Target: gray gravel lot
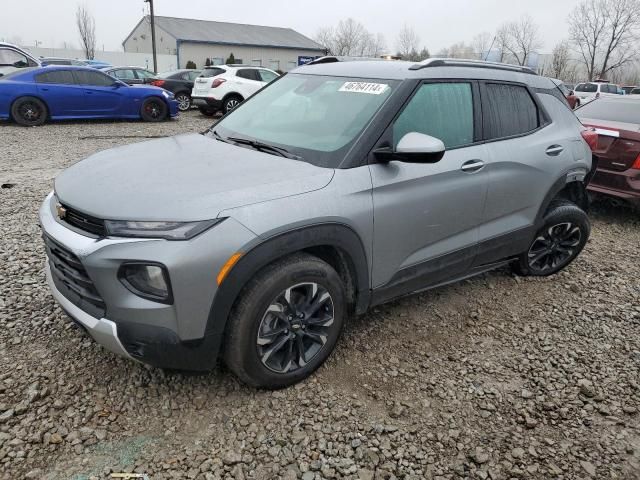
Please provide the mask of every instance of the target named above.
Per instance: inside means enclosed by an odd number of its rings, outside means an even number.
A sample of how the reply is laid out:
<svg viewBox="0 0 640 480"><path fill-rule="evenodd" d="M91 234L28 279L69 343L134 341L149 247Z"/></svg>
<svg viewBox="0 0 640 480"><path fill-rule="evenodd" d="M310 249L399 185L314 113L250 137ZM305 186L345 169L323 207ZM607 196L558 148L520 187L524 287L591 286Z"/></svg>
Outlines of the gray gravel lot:
<svg viewBox="0 0 640 480"><path fill-rule="evenodd" d="M592 216L593 234L585 252L563 273L548 279L522 279L504 270L388 304L350 322L333 356L311 379L293 388L276 392L255 391L242 385L222 368L204 376L164 372L121 359L103 350L75 328L50 297L43 276L44 253L37 223L37 210L58 171L99 150L144 139L138 137L203 130L212 120L191 111L178 120L157 124L115 122L65 123L29 129L0 123L0 184L16 184L0 193L0 479L89 480L120 471L148 473L151 479L311 479L332 478L389 479L397 478L478 479L640 479L640 223L637 214L597 204Z"/></svg>

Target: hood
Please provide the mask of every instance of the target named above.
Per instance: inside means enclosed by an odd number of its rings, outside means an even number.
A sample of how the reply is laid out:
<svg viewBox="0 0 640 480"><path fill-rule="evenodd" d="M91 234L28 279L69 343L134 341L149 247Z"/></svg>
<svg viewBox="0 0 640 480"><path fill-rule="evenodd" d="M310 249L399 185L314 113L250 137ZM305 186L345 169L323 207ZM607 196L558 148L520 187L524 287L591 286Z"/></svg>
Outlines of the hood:
<svg viewBox="0 0 640 480"><path fill-rule="evenodd" d="M197 134L188 134L119 147L95 154L64 171L55 179L55 192L61 203L97 218L117 220L141 220L191 221L216 218L223 210L300 194L323 188L332 180L334 170L229 144Z"/></svg>

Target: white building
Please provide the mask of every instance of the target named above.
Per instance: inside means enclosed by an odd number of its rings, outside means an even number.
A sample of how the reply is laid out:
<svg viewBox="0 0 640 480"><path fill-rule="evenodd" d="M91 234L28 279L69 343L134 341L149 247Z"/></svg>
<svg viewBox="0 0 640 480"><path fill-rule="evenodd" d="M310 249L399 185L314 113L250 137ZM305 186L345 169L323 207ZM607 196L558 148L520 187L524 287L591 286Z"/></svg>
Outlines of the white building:
<svg viewBox="0 0 640 480"><path fill-rule="evenodd" d="M155 22L157 54L177 55L177 68L185 68L188 61L194 62L198 68L204 67L207 58L213 64L224 64L232 53L236 63L267 67L276 70L287 71L313 58L324 55L324 48L307 37L289 28L272 27L157 16ZM150 17L144 16L123 43L125 52L152 53Z"/></svg>

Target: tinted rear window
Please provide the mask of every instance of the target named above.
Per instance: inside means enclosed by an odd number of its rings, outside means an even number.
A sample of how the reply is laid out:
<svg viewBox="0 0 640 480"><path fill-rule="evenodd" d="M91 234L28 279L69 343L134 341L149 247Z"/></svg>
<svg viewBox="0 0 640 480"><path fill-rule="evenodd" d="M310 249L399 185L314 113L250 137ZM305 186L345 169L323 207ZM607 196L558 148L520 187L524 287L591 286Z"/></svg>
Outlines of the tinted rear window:
<svg viewBox="0 0 640 480"><path fill-rule="evenodd" d="M539 125L539 117L537 107L526 88L521 86L501 84L486 84L486 91L487 96L486 105L483 109L486 130L485 135L487 139L501 138L524 134L536 129Z"/></svg>
<svg viewBox="0 0 640 480"><path fill-rule="evenodd" d="M575 89L576 92L593 93L597 92L598 88L597 84L589 83L581 83L583 84L578 84Z"/></svg>
<svg viewBox="0 0 640 480"><path fill-rule="evenodd" d="M221 74L225 72L225 70L220 68L206 68L205 70L204 68L200 76L205 78L214 77Z"/></svg>
<svg viewBox="0 0 640 480"><path fill-rule="evenodd" d="M75 82L73 75L71 71L63 70L57 70L39 74L35 77L37 83L56 84L74 84Z"/></svg>
<svg viewBox="0 0 640 480"><path fill-rule="evenodd" d="M626 123L640 124L640 100L629 99L624 101L611 99L600 99L587 104L576 111L576 115L581 119L590 119L621 122Z"/></svg>

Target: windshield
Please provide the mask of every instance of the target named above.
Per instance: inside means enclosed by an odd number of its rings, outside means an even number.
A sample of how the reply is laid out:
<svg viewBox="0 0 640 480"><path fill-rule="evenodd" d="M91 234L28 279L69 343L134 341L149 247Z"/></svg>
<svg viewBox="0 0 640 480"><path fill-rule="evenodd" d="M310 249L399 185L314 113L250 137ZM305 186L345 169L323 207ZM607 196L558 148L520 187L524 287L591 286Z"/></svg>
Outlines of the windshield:
<svg viewBox="0 0 640 480"><path fill-rule="evenodd" d="M587 104L576 111L576 115L581 119L590 119L611 121L636 124L640 124L640 99L616 100L608 100L600 99Z"/></svg>
<svg viewBox="0 0 640 480"><path fill-rule="evenodd" d="M598 88L597 84L589 83L581 83L576 86L575 91L578 92L592 93L597 92Z"/></svg>
<svg viewBox="0 0 640 480"><path fill-rule="evenodd" d="M352 78L288 74L266 88L248 102L243 104L212 128L221 137L237 137L253 139L283 148L307 162L320 166L335 168L339 166L351 145L390 95L399 82L392 80L368 80Z"/></svg>

